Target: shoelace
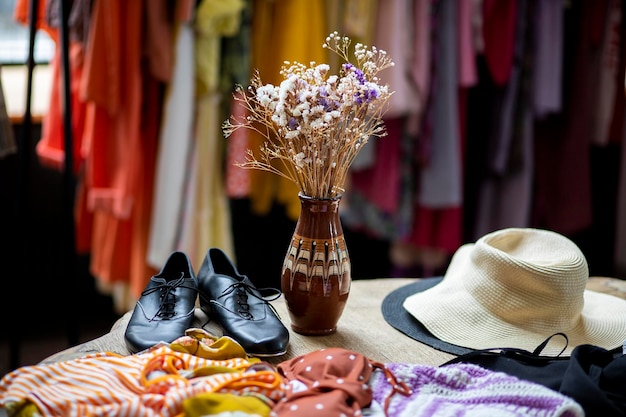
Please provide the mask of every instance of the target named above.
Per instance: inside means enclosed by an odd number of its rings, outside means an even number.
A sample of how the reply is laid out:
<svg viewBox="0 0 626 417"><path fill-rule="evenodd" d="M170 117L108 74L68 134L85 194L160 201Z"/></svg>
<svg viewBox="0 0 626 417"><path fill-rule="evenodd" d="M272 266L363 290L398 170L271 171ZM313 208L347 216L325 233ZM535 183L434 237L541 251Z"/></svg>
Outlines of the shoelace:
<svg viewBox="0 0 626 417"><path fill-rule="evenodd" d="M147 289L142 292L142 296L150 294L157 291L160 291L160 303L159 308L155 314L149 321L153 321L159 319L163 319L167 320L176 315L175 309L176 301L176 297L174 290L179 287L194 289L194 288L184 284L185 280L184 273L181 272L181 277L174 280L167 281L154 287Z"/></svg>
<svg viewBox="0 0 626 417"><path fill-rule="evenodd" d="M272 304L268 302L278 299L283 294L280 290L273 288L257 288L244 282L235 282L225 289L221 295L217 298L222 298L234 292L235 292L238 309L237 313L243 318L247 320L250 320L254 318L250 311L250 307L248 303L248 294L265 303L277 317L280 317ZM264 297L263 293L269 294Z"/></svg>

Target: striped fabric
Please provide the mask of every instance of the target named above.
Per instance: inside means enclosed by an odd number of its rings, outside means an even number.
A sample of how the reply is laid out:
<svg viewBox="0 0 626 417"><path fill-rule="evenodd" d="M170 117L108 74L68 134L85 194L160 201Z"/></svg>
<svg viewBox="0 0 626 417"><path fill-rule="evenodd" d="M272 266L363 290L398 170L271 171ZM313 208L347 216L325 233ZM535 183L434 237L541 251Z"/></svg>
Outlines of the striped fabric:
<svg viewBox="0 0 626 417"><path fill-rule="evenodd" d="M270 367L241 358L222 360L212 360L173 350L168 346L159 346L130 357L108 352L91 354L75 360L44 365L25 366L5 375L0 382L0 407L10 408L11 403L31 402L36 405L43 416L79 415L84 416L176 416L183 413L183 401L206 392L232 393L240 395L248 394L266 398L272 403L282 398L284 391L283 379Z"/></svg>

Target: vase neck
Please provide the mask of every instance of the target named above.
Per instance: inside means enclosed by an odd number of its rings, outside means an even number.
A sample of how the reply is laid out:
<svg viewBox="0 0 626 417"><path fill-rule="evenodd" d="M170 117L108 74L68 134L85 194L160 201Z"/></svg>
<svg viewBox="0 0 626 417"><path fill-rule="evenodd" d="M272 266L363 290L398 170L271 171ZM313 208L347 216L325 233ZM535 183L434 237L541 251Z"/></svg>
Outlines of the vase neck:
<svg viewBox="0 0 626 417"><path fill-rule="evenodd" d="M327 198L314 198L306 196L300 196L301 206L302 210L307 211L313 213L338 213L341 196L325 199Z"/></svg>

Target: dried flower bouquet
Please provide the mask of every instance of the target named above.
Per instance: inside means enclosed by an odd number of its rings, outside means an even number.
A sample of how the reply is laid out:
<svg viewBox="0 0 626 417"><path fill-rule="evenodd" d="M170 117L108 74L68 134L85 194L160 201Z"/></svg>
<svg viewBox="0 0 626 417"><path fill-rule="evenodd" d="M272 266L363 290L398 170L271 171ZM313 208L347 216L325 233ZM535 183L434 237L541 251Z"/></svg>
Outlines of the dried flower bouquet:
<svg viewBox="0 0 626 417"><path fill-rule="evenodd" d="M389 99L393 93L386 85L381 85L377 74L382 70L394 65L385 51L358 43L354 47L354 65L350 59L350 39L333 31L322 46L337 54L343 61L338 75L330 73L330 65L311 62L308 67L298 62L284 62L280 74L284 77L280 85L263 84L258 71L254 73L247 89L240 85L236 86L234 98L247 109L247 116L239 118L231 116L222 126L225 137L229 137L236 129L245 128L258 132L265 140L257 155L249 148L245 162L236 164L241 167L272 172L296 183L304 195L314 198L332 198L342 194L349 169L358 153L371 137L383 137L387 133L382 119L388 107Z"/></svg>

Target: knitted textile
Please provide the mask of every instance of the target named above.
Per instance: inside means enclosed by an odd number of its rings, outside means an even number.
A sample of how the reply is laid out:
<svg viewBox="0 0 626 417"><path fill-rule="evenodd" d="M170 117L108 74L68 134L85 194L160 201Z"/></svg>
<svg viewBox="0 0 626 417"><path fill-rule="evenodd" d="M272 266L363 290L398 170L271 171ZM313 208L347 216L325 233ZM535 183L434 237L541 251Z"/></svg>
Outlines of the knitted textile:
<svg viewBox="0 0 626 417"><path fill-rule="evenodd" d="M475 417L492 416L507 417L537 416L584 417L584 412L580 405L572 399L546 387L500 372L494 372L472 364L455 364L438 367L412 364L388 364L387 368L400 380L407 384L414 392L409 396L392 396L388 411L388 416L401 417L413 417L434 416L441 417L454 416ZM370 379L370 383L373 393L373 400L380 405L393 388L382 372L375 370Z"/></svg>

